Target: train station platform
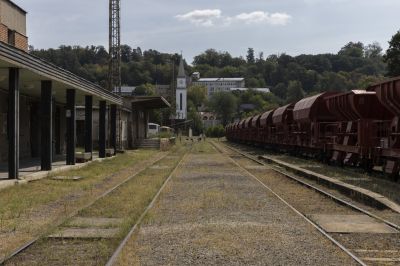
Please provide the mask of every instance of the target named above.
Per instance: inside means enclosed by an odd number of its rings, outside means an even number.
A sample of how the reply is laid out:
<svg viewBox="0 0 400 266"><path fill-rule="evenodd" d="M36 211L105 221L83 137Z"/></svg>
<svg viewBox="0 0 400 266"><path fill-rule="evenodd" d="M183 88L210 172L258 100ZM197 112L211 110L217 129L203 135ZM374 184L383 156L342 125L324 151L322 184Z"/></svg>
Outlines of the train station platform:
<svg viewBox="0 0 400 266"><path fill-rule="evenodd" d="M24 159L20 160L20 166L19 171L20 175L18 180L14 179L8 179L8 163L0 163L0 190L13 185L32 181L44 178L52 174L58 173L64 171L78 169L90 163L95 161L104 160L104 158L99 158L98 152L94 152L92 160L85 163L77 163L74 165L66 165L66 155L59 155L54 157L51 171L41 171L41 162L40 158L36 158Z"/></svg>

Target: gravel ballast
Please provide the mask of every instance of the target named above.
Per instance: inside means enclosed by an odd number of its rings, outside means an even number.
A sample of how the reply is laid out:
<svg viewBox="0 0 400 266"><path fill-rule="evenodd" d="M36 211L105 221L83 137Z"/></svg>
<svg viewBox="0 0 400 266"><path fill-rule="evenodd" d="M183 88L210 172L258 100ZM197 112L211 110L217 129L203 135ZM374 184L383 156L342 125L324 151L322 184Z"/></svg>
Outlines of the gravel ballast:
<svg viewBox="0 0 400 266"><path fill-rule="evenodd" d="M119 265L211 265L216 264L239 265L355 265L351 258L328 240L302 218L252 178L241 171L227 156L207 147L210 143L202 143L204 149L198 148L187 157L161 195L160 199L147 216L137 233L126 245L118 261Z"/></svg>

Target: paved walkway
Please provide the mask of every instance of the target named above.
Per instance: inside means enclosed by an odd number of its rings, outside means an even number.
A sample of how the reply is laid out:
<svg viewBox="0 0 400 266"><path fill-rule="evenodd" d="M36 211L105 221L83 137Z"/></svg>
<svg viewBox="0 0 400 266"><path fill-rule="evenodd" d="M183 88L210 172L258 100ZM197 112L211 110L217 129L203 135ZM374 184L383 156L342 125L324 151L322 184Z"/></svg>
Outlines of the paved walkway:
<svg viewBox="0 0 400 266"><path fill-rule="evenodd" d="M41 165L40 158L32 158L28 159L24 159L20 160L20 163L19 174L21 178L37 173L41 171ZM66 157L63 155L57 155L53 160L53 170L56 169L66 166ZM4 180L8 179L8 164L6 163L0 163L0 183ZM94 153L93 155L93 159L97 159L98 157L98 153Z"/></svg>
<svg viewBox="0 0 400 266"><path fill-rule="evenodd" d="M199 152L194 152L187 156L182 166L165 189L156 205L149 213L136 236L127 243L119 262L122 266L135 264L146 265L212 265L216 264L233 265L350 265L355 264L348 256L326 239L310 225L250 177L245 174L225 156L209 148Z"/></svg>

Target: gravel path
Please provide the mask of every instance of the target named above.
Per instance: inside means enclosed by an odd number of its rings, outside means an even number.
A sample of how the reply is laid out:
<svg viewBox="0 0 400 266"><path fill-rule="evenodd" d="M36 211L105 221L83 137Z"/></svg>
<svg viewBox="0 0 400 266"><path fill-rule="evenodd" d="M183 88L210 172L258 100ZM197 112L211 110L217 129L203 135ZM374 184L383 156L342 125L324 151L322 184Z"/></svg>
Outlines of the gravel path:
<svg viewBox="0 0 400 266"><path fill-rule="evenodd" d="M156 206L152 209L136 235L127 244L119 261L119 265L211 265L215 264L234 265L350 265L355 264L348 256L326 239L312 227L253 179L246 175L225 156L207 148L207 152L196 152L189 155L180 169L166 188Z"/></svg>

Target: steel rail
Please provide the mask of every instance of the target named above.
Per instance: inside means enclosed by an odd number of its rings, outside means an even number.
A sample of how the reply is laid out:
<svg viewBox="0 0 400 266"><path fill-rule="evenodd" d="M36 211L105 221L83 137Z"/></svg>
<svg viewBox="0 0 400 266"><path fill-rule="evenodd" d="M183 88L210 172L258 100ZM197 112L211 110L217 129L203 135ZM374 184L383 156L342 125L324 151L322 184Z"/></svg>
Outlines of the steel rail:
<svg viewBox="0 0 400 266"><path fill-rule="evenodd" d="M301 217L316 229L324 236L337 246L355 261L360 265L367 266L367 264L354 254L348 249L339 242L332 236L310 219L304 214L298 210L292 205L280 196L268 186L264 184L261 180L244 168L232 158L228 156L231 161L242 170L246 174L254 179L281 201L293 211ZM225 152L213 142L211 142L216 148L219 152L223 154ZM234 149L230 149L233 151L247 158L247 156L245 156L241 153ZM259 164L264 165L264 163L258 162ZM223 146L230 148L226 145Z"/></svg>
<svg viewBox="0 0 400 266"><path fill-rule="evenodd" d="M273 166L272 165L271 169L278 173L287 177L299 183L304 186L314 190L319 193L330 198L335 201L341 204L349 207L355 210L363 213L375 219L380 221L393 228L400 231L400 225L395 224L370 212L350 202L340 198L322 189L315 186L296 177L286 172L280 170ZM259 160L252 157L252 156L245 153L227 145L224 146L259 164L266 166L271 164L267 164Z"/></svg>
<svg viewBox="0 0 400 266"><path fill-rule="evenodd" d="M169 151L168 153L153 161L148 165L141 168L134 174L130 176L120 183L109 189L94 199L84 206L74 211L61 221L57 223L49 229L44 233L30 240L22 245L16 249L10 254L0 261L0 265L4 265L8 261L22 252L31 246L35 243L40 239L47 236L49 233L61 225L67 220L79 214L83 210L92 206L98 201L111 193L147 169L153 165L157 163L166 157L171 153Z"/></svg>
<svg viewBox="0 0 400 266"><path fill-rule="evenodd" d="M117 261L123 249L129 240L135 232L147 214L154 205L157 200L162 192L174 175L185 159L188 153L188 151L187 151L165 181L162 186L158 191L150 203L141 215L137 221L130 230L128 234L126 236L121 242L108 261L106 265L106 266L110 266L114 265Z"/></svg>

